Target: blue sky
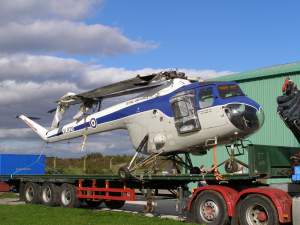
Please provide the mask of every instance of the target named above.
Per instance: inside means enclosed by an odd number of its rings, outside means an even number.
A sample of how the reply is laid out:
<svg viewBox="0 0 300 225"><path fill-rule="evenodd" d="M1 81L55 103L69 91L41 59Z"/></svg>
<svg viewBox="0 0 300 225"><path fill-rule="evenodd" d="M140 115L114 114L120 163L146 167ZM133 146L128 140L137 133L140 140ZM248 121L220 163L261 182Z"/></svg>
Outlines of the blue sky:
<svg viewBox="0 0 300 225"><path fill-rule="evenodd" d="M42 118L39 122L46 127L50 125L53 116L45 113L56 106L54 101L67 92L78 93L135 76L137 74L147 74L176 68L194 76L199 76L206 79L233 73L279 64L300 61L300 26L299 1L262 1L256 0L246 1L230 0L226 1L166 0L143 1L139 0L124 1L108 0L36 0L20 1L1 0L0 12L0 150L6 152L40 152L42 141L24 124L14 117L21 113ZM88 142L87 151L92 152L97 151L106 154L133 154L132 147L126 132L116 132L92 136ZM64 142L47 147L46 154L68 157L80 154L80 139L70 143Z"/></svg>
<svg viewBox="0 0 300 225"><path fill-rule="evenodd" d="M121 1L111 0L105 2L101 9L97 10L95 18L89 19L90 23L99 22L118 27L129 37L153 42L159 45L156 49L141 52L136 54L98 59L107 66L119 66L134 69L146 67L162 67L207 68L218 70L243 71L271 65L291 62L299 60L300 52L300 16L299 11L300 3L296 1L200 1L193 0L189 1L173 1L169 0L161 1Z"/></svg>

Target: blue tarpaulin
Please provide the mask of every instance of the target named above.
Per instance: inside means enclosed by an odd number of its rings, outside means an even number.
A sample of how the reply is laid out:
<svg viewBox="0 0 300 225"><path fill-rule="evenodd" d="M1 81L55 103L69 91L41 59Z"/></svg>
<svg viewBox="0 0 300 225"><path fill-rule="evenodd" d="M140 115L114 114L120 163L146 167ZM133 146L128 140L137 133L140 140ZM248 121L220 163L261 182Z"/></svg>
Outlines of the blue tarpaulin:
<svg viewBox="0 0 300 225"><path fill-rule="evenodd" d="M45 174L45 155L41 155L21 154L0 154L0 175L41 175Z"/></svg>

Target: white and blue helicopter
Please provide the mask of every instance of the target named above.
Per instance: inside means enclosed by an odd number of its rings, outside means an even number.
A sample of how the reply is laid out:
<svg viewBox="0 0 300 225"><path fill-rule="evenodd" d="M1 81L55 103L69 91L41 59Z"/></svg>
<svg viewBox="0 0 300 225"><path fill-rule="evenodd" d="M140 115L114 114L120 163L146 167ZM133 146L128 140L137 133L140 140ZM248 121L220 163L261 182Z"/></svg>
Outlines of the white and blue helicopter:
<svg viewBox="0 0 300 225"><path fill-rule="evenodd" d="M46 129L25 115L20 115L19 118L23 121L46 142L55 142L84 136L84 141L88 135L120 129L127 129L136 153L127 167L120 168L120 175L126 176L139 167L152 164L160 156L178 159L178 155L187 153L198 154L203 154L215 144L230 144L242 139L254 133L264 124L264 113L262 107L244 94L236 82L207 82L196 79L188 79L185 74L173 70L144 76L140 76L79 94L69 93L58 99L54 118L50 129ZM112 106L101 110L101 103L103 99L118 96L127 95L133 93L141 93L132 99ZM80 104L80 111L73 117L74 121L65 125L60 125L64 113L70 106ZM140 153L148 156L136 164L137 157ZM97 109L90 114L92 108Z"/></svg>

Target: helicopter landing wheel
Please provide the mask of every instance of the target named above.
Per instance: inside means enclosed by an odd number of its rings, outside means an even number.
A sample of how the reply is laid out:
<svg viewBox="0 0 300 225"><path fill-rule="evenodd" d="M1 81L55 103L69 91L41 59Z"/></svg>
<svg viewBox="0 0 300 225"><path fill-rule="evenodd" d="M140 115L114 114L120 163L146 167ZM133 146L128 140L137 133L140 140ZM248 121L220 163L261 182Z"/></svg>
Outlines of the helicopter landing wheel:
<svg viewBox="0 0 300 225"><path fill-rule="evenodd" d="M120 167L118 171L118 173L119 177L123 180L127 180L131 175L131 174L127 166L122 166L124 167Z"/></svg>
<svg viewBox="0 0 300 225"><path fill-rule="evenodd" d="M229 173L234 173L239 171L239 167L238 163L234 160L228 160L227 162L226 160L224 167L226 172Z"/></svg>
<svg viewBox="0 0 300 225"><path fill-rule="evenodd" d="M195 174L193 175L197 174L201 174L201 171L199 167L192 167L190 170L190 174Z"/></svg>

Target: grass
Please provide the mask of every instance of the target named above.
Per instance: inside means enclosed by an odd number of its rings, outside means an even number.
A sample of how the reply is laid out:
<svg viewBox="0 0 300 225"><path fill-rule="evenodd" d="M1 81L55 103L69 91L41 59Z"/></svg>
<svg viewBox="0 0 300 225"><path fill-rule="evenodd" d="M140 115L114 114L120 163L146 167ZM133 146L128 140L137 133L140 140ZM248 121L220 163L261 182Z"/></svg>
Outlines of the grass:
<svg viewBox="0 0 300 225"><path fill-rule="evenodd" d="M71 225L69 224L76 225L154 225L183 225L183 222L175 221L168 219L154 218L150 218L140 215L136 215L128 213L122 212L100 211L96 210L84 209L72 209L56 207L49 207L41 205L31 205L17 205L16 206L0 205L0 217L1 219L0 224L3 225Z"/></svg>
<svg viewBox="0 0 300 225"><path fill-rule="evenodd" d="M18 198L17 194L16 193L8 192L0 192L0 199L9 198Z"/></svg>

